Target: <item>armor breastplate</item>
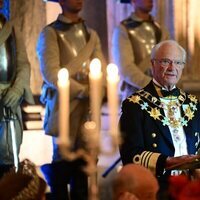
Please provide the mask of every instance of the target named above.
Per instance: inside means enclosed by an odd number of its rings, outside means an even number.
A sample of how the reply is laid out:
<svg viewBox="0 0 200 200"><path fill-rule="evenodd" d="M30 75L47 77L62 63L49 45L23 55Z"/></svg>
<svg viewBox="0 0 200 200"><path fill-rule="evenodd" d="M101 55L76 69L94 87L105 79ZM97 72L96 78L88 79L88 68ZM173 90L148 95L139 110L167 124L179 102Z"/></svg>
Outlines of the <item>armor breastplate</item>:
<svg viewBox="0 0 200 200"><path fill-rule="evenodd" d="M60 51L60 62L61 66L66 64L72 59L77 56L79 51L85 46L89 39L89 34L83 22L81 21L80 23L72 24L65 23L61 21L58 20L52 24L52 26L55 30L57 34L58 43ZM86 78L88 74L89 60L82 64L82 68L81 68L79 73L78 71L75 78L79 81L81 81Z"/></svg>
<svg viewBox="0 0 200 200"><path fill-rule="evenodd" d="M152 21L139 22L135 21L134 22L131 18L127 18L129 19L123 21L122 24L126 27L131 43L132 46L135 59L135 63L138 64L145 58L151 54L152 47L161 40L161 31L159 26Z"/></svg>
<svg viewBox="0 0 200 200"><path fill-rule="evenodd" d="M6 41L4 41L0 47L0 83L3 84L11 83L15 76L16 72L16 43L14 31L13 29L11 33L8 37ZM0 25L2 28L4 23L1 17L0 19Z"/></svg>

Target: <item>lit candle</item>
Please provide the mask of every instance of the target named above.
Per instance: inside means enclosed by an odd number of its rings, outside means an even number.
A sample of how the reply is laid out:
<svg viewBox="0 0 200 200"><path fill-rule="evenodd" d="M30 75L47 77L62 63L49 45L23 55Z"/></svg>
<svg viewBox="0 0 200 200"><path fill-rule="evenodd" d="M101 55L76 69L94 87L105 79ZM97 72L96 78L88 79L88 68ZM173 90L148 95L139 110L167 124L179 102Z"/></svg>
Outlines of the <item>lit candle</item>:
<svg viewBox="0 0 200 200"><path fill-rule="evenodd" d="M108 102L109 120L109 124L110 133L112 137L115 141L118 139L118 114L119 104L118 89L119 77L118 73L118 69L116 65L111 63L107 67L107 94Z"/></svg>
<svg viewBox="0 0 200 200"><path fill-rule="evenodd" d="M90 66L89 78L90 86L90 102L91 116L91 120L95 122L96 124L96 128L98 134L100 130L100 114L102 95L102 76L101 67L101 63L99 59L96 58L91 61Z"/></svg>
<svg viewBox="0 0 200 200"><path fill-rule="evenodd" d="M58 75L58 83L57 81L59 96L59 143L61 144L68 145L70 144L69 137L69 115L70 111L69 106L69 77L68 70L65 68L63 68L59 70Z"/></svg>

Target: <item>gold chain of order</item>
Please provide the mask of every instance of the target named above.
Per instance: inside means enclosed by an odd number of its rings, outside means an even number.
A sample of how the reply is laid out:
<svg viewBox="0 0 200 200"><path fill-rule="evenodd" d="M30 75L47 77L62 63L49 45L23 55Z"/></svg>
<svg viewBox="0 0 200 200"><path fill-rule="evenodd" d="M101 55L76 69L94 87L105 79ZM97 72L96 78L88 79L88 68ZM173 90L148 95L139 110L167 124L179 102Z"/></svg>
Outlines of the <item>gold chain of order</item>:
<svg viewBox="0 0 200 200"><path fill-rule="evenodd" d="M162 114L160 110L160 108L164 109L165 105L165 104L158 99L159 98L153 96L148 92L142 89L142 90L137 91L135 94L128 98L130 102L139 104L142 110L146 110L149 114L154 120L158 120L161 121L164 126L170 126L170 125L174 128L176 128L180 126L187 126L189 121L194 117L194 113L197 109L196 105L198 101L196 97L192 95L188 95L190 102L188 105L187 109L184 110L184 116L179 118L178 120L174 119L170 119ZM186 93L181 90L180 91L180 95L177 97L178 101L176 105L178 106L176 107L181 107L185 101L186 99ZM150 106L148 102L149 102L156 106L154 109L152 106Z"/></svg>

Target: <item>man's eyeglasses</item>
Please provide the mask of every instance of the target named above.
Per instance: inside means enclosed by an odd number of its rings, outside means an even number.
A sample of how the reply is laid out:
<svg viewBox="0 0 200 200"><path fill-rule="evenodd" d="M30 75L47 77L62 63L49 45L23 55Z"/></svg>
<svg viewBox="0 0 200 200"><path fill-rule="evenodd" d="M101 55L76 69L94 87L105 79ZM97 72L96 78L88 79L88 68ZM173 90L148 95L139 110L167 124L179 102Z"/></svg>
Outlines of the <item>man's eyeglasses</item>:
<svg viewBox="0 0 200 200"><path fill-rule="evenodd" d="M184 68L183 67L185 64L185 62L177 60L172 60L165 58L161 59L152 59L152 61L155 61L162 65L162 66L167 67L171 66L173 63L176 67L180 68Z"/></svg>

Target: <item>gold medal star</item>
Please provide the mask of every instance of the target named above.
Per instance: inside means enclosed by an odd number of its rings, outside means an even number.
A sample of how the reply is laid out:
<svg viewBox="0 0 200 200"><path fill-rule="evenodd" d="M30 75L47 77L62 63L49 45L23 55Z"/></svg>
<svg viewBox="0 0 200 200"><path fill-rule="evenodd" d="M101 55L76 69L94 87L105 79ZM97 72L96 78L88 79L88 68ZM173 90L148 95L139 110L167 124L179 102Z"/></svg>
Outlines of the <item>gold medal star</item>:
<svg viewBox="0 0 200 200"><path fill-rule="evenodd" d="M192 111L191 110L189 106L188 107L185 111L185 115L189 118L187 119L190 120L194 117L194 112Z"/></svg>
<svg viewBox="0 0 200 200"><path fill-rule="evenodd" d="M155 108L151 108L151 111L149 112L151 117L155 118L154 119L154 120L158 119L159 120L160 115L161 117L160 109Z"/></svg>
<svg viewBox="0 0 200 200"><path fill-rule="evenodd" d="M190 100L196 104L197 104L197 100L198 101L196 97L197 96L191 95L187 96L191 99Z"/></svg>
<svg viewBox="0 0 200 200"><path fill-rule="evenodd" d="M137 103L139 103L140 99L141 100L140 96L136 95L131 96L130 98L128 98L130 102Z"/></svg>

